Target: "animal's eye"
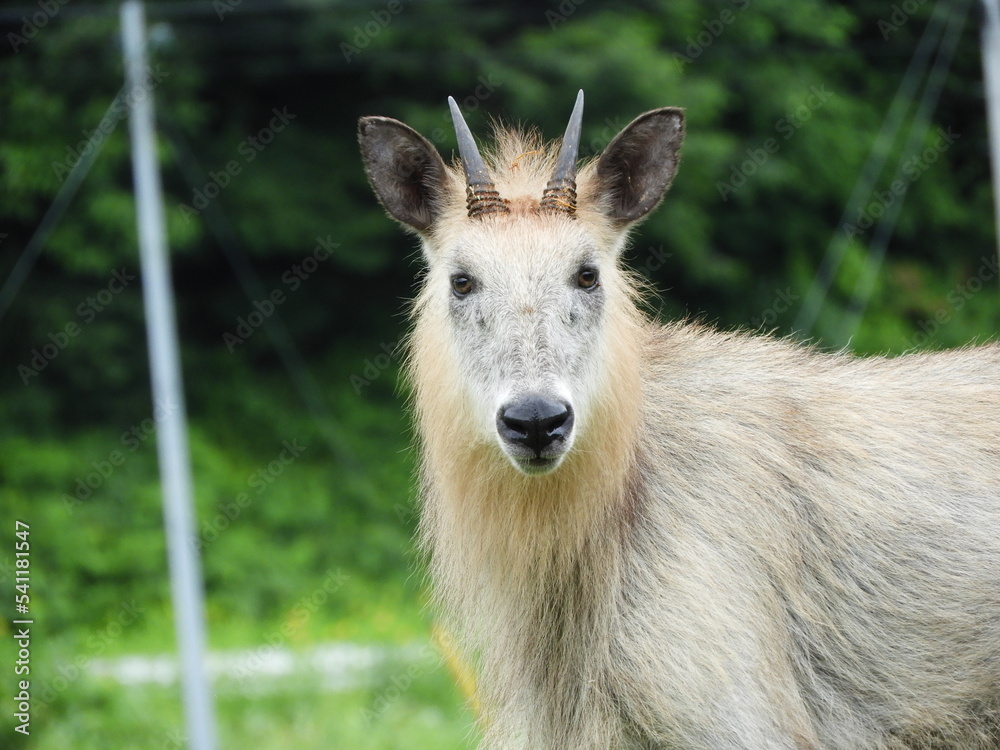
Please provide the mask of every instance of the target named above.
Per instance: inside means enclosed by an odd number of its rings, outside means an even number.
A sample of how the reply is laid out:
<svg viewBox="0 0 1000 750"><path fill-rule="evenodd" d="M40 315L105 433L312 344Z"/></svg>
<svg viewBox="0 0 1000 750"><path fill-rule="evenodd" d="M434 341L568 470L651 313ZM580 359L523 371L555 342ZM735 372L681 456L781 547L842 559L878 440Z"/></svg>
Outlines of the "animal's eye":
<svg viewBox="0 0 1000 750"><path fill-rule="evenodd" d="M589 267L584 267L580 269L577 279L578 286L583 289L588 290L592 290L598 286L598 273L596 269Z"/></svg>
<svg viewBox="0 0 1000 750"><path fill-rule="evenodd" d="M455 295L459 297L463 297L469 294L473 289L473 281L469 277L462 275L454 275L451 280L452 289Z"/></svg>

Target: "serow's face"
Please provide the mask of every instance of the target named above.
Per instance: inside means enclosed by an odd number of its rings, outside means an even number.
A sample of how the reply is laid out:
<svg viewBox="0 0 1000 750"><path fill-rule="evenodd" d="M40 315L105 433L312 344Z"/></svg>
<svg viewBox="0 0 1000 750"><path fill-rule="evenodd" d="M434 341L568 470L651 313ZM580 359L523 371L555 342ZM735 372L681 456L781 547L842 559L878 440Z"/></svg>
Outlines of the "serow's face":
<svg viewBox="0 0 1000 750"><path fill-rule="evenodd" d="M486 222L463 233L454 247L443 248L426 279L428 303L438 309L447 326L458 378L465 392L465 402L472 405L470 432L480 439L494 440L517 469L530 474L543 474L557 468L579 435L588 425L590 406L598 389L614 385L601 382L607 284L619 281L613 258L603 256L578 224L559 217L531 222L531 235L505 222Z"/></svg>
<svg viewBox="0 0 1000 750"><path fill-rule="evenodd" d="M653 109L630 123L595 161L576 174L576 158L582 123L583 97L580 93L558 154L551 150L522 169L522 157L537 153L518 133L507 133L489 165L484 161L455 102L451 101L462 165L448 168L432 144L400 121L377 117L361 118L359 136L366 170L375 192L390 215L421 236L428 271L416 310L419 326L432 327L436 335L419 339L421 346L446 347L447 372L440 385L450 391L438 404L451 404L454 419L441 421L462 432L461 444L493 443L522 473L538 475L554 471L587 431L602 429L592 415L601 390L616 387L607 381L615 305L627 304L626 279L616 263L629 229L659 204L673 177L683 136L683 111L673 108ZM423 381L419 388L432 389L437 384ZM422 352L432 359L440 353Z"/></svg>

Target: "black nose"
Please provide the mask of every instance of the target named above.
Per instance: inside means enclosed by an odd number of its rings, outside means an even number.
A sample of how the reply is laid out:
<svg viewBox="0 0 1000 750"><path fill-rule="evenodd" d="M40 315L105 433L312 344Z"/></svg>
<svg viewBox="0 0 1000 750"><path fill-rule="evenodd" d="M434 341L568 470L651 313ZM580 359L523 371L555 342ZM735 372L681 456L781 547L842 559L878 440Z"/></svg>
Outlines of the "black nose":
<svg viewBox="0 0 1000 750"><path fill-rule="evenodd" d="M554 401L538 396L529 396L519 401L503 407L498 415L497 426L500 435L507 441L520 443L534 452L536 456L541 456L541 451L557 440L566 439L572 427L573 417L570 405L563 402Z"/></svg>

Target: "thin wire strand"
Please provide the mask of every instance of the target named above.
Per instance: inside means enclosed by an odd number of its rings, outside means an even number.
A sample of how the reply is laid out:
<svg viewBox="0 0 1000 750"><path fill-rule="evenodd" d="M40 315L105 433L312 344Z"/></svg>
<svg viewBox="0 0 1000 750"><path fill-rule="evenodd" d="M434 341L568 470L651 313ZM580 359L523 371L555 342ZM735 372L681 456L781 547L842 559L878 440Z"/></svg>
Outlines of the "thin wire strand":
<svg viewBox="0 0 1000 750"><path fill-rule="evenodd" d="M810 336L845 254L849 242L841 230L859 211L862 203L868 200L891 152L891 145L895 140L930 62L932 52L938 45L946 23L948 14L947 2L939 2L920 40L862 170L828 244L822 261L803 300L802 305L793 325L793 331L805 339Z"/></svg>
<svg viewBox="0 0 1000 750"><path fill-rule="evenodd" d="M263 318L263 327L301 399L332 453L343 465L358 469L360 463L352 450L335 427L336 421L319 386L309 371L301 354L277 309L273 313ZM201 214L232 269L248 301L267 299L269 292L251 263L218 201L211 201L201 210ZM165 135L174 148L181 174L190 188L197 189L208 181L207 176L179 128L169 117L162 114L158 118ZM366 489L374 491L373 485L369 484L363 472L357 471L359 480L366 484Z"/></svg>
<svg viewBox="0 0 1000 750"><path fill-rule="evenodd" d="M0 321L4 316L29 275L52 233L65 213L103 148L104 144L114 131L121 117L111 119L111 128L104 137L93 144L89 152L83 155L72 168L10 273L0 290ZM125 95L128 85L124 85L109 106L101 123L105 122Z"/></svg>
<svg viewBox="0 0 1000 750"><path fill-rule="evenodd" d="M904 185L900 195L887 207L879 222L868 249L864 269L856 284L852 299L845 311L833 338L836 343L845 344L854 336L867 308L876 285L886 252L904 203L910 184L905 180L901 165L907 162L920 148L924 142L957 46L969 9L969 0L954 0L952 14L905 143L894 178Z"/></svg>

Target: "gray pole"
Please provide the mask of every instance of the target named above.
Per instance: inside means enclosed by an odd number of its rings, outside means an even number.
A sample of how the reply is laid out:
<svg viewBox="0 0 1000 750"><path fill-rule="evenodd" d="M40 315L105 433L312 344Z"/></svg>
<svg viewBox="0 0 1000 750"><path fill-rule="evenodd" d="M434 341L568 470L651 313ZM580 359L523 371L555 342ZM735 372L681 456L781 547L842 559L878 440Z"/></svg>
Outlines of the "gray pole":
<svg viewBox="0 0 1000 750"><path fill-rule="evenodd" d="M983 0L984 12L984 22L982 32L982 52L984 75L984 86L987 111L992 170L995 221L997 229L998 258L1000 258L1000 0Z"/></svg>
<svg viewBox="0 0 1000 750"><path fill-rule="evenodd" d="M121 6L122 37L127 83L126 101L130 104L130 131L145 314L154 404L159 404L162 416L158 423L157 442L175 624L180 660L180 676L187 736L191 750L212 750L216 747L213 698L206 676L203 586L195 540L191 467L187 438L186 415L178 353L178 341L170 275L160 179L157 160L152 95L145 49L146 29L144 7L140 0L129 0Z"/></svg>

